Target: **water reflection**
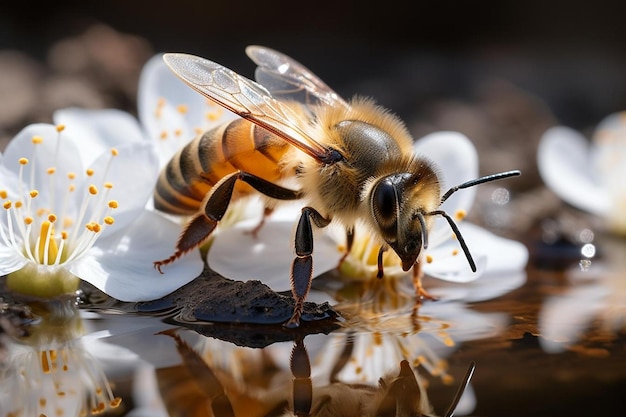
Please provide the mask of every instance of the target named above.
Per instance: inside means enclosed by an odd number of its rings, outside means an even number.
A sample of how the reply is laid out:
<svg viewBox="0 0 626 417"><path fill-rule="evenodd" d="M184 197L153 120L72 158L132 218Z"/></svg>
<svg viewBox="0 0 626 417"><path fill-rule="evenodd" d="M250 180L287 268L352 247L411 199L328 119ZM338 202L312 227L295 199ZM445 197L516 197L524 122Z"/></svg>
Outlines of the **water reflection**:
<svg viewBox="0 0 626 417"><path fill-rule="evenodd" d="M53 301L29 303L25 310L31 312L33 321L23 328L24 333L17 338L5 338L7 356L1 365L0 380L1 391L0 408L0 416L80 416L103 413L119 407L121 399L114 395L106 376L96 359L86 349L80 337L84 334L83 324L74 300L70 298L64 298Z"/></svg>

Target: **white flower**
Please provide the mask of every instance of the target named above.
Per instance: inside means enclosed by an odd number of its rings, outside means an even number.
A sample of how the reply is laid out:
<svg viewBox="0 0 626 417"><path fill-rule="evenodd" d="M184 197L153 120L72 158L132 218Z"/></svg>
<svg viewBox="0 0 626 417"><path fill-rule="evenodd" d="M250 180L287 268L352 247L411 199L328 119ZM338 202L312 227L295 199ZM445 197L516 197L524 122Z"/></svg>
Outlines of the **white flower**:
<svg viewBox="0 0 626 417"><path fill-rule="evenodd" d="M128 114L114 110L100 111L69 109L54 114L56 125L38 124L27 126L9 144L0 162L0 194L4 208L0 217L0 275L7 275L7 284L15 291L46 297L76 291L80 277L111 296L124 301L150 300L164 296L199 275L203 266L201 259L193 256L176 263L168 276L164 277L153 268L153 262L171 253L171 238L179 233L181 227L144 208L152 192L158 171L158 160L153 145L143 137L136 121Z"/></svg>
<svg viewBox="0 0 626 417"><path fill-rule="evenodd" d="M289 290L289 274L293 257L293 231L299 210L293 210L295 204L276 211L264 225L255 239L249 232L259 220L250 220L221 232L216 238L208 254L208 263L211 268L228 278L241 280L259 279L276 290ZM423 270L426 275L454 282L471 282L487 271L498 272L519 271L526 265L528 254L526 247L520 243L498 237L474 225L461 223L459 227L478 268L477 272L473 273L453 233L445 219L437 217L434 225L429 234L429 247L424 253ZM478 177L478 161L476 151L471 142L463 135L451 132L441 132L429 135L417 141L415 145L415 153L426 157L440 167L442 191ZM378 246L357 226L353 248L341 270L352 279L373 279L376 275ZM317 232L313 257L315 277L336 267L343 253L345 231L331 227L329 232ZM440 207L460 221L472 206L476 189L468 188L455 193ZM391 251L385 254L385 279L396 276L405 276L397 256Z"/></svg>
<svg viewBox="0 0 626 417"><path fill-rule="evenodd" d="M591 142L576 130L562 126L553 127L544 133L538 149L538 165L539 171L547 186L566 202L580 209L604 218L609 229L619 234L626 234L626 186L624 182L626 175L626 112L610 114L596 127Z"/></svg>

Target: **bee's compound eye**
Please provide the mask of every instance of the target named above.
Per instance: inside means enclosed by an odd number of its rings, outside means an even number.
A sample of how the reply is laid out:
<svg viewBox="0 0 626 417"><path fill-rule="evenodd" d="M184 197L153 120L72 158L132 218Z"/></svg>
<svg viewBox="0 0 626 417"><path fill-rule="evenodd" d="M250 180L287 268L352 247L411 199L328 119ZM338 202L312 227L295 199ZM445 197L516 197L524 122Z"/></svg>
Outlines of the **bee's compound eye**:
<svg viewBox="0 0 626 417"><path fill-rule="evenodd" d="M396 216L398 200L396 186L388 179L383 179L374 187L373 194L372 205L374 214L379 223L383 225L395 220Z"/></svg>

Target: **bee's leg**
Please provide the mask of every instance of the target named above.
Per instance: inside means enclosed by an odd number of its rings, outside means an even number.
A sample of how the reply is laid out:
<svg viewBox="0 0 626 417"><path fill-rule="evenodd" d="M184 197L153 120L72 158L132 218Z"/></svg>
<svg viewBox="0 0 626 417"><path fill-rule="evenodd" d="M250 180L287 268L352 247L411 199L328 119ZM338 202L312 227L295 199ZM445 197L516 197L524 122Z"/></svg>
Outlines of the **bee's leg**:
<svg viewBox="0 0 626 417"><path fill-rule="evenodd" d="M311 221L312 219L316 226L322 228L326 226L330 223L330 219L324 218L321 214L311 207L306 207L302 208L302 213L296 230L295 239L295 246L296 256L292 264L291 281L292 292L295 302L294 311L291 318L284 326L292 328L299 326L300 317L302 313L303 305L311 286L312 274L313 233Z"/></svg>
<svg viewBox="0 0 626 417"><path fill-rule="evenodd" d="M161 267L174 261L187 252L199 246L208 239L225 213L232 197L236 181L241 180L247 183L256 190L271 198L283 200L293 200L301 197L300 191L288 189L275 184L254 175L241 171L237 171L222 178L211 190L203 204L203 211L191 219L186 226L177 243L175 253L168 258L154 262L154 266L161 272Z"/></svg>
<svg viewBox="0 0 626 417"><path fill-rule="evenodd" d="M343 254L338 263L337 268L340 268L343 263L349 254L353 245L354 241L354 235L355 233L354 226L351 226L346 228L346 246L344 254Z"/></svg>
<svg viewBox="0 0 626 417"><path fill-rule="evenodd" d="M381 280L384 276L383 257L384 251L385 253L388 249L388 245L382 245L379 250L377 258L377 269L378 267L377 278Z"/></svg>
<svg viewBox="0 0 626 417"><path fill-rule="evenodd" d="M416 299L419 303L422 299L437 300L437 297L432 295L424 288L422 284L422 280L424 273L422 268L423 260L424 259L420 259L412 268L413 276L413 283L415 290Z"/></svg>
<svg viewBox="0 0 626 417"><path fill-rule="evenodd" d="M311 369L309 356L303 341L303 337L296 337L291 355L290 366L293 377L293 411L295 416L309 416L311 412L312 398L313 394L312 392Z"/></svg>

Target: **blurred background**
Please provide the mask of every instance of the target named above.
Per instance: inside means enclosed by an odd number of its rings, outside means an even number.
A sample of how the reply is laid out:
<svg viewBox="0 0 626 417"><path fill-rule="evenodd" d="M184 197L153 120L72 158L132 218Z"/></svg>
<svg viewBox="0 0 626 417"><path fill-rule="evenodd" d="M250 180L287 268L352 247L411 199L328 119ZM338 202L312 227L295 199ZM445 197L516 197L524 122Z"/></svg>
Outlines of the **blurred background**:
<svg viewBox="0 0 626 417"><path fill-rule="evenodd" d="M546 2L542 1L388 2L372 5L354 1L321 1L301 3L274 0L261 2L220 2L181 0L177 2L112 0L104 2L49 2L26 8L19 2L3 3L0 15L0 148L29 122L48 122L54 109L75 105L90 108L116 107L135 113L137 84L142 65L156 52L189 52L215 60L247 76L253 76L254 65L244 54L245 45L259 44L278 49L302 62L344 97L360 95L370 96L405 119L416 139L434 130L458 130L471 137L481 153L482 174L519 168L525 173L519 180L509 182L514 191L530 193L521 217L507 227L525 231L529 224L559 203L543 191L535 164L537 139L549 127L559 123L587 132L608 114L626 109L626 31L618 1L594 1Z"/></svg>

